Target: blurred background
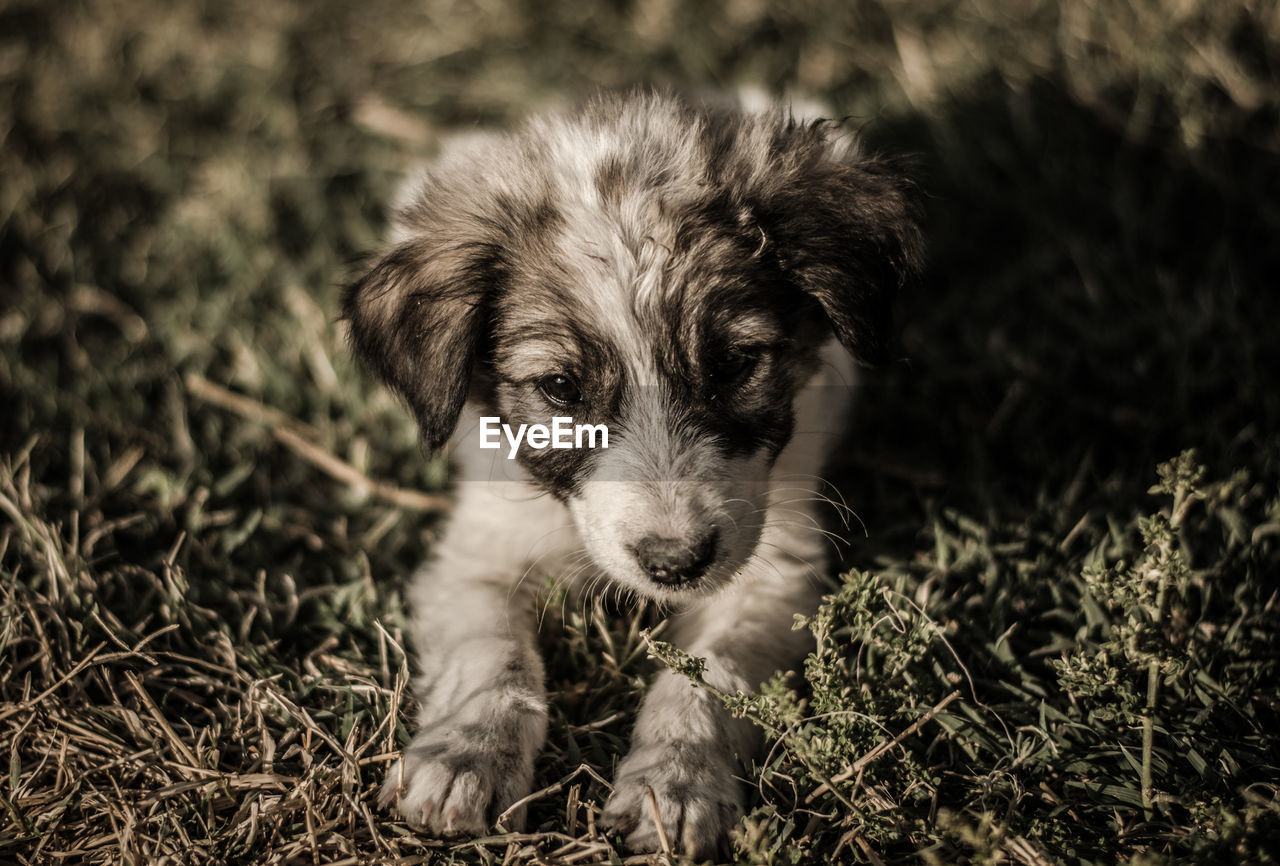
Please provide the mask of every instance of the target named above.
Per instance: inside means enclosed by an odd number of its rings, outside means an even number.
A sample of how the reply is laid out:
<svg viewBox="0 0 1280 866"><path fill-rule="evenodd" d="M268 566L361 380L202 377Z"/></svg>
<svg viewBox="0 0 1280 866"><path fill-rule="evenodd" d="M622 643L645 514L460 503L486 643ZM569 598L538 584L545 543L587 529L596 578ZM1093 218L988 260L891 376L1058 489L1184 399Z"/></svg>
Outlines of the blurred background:
<svg viewBox="0 0 1280 866"><path fill-rule="evenodd" d="M503 125L606 86L758 87L826 101L875 148L908 156L928 200L929 271L899 302L900 361L871 376L837 478L867 528L845 563L934 588L938 618L978 664L1026 663L1022 685L1075 713L1044 661L1098 636L1080 576L1085 564L1141 554L1135 517L1160 506L1149 493L1158 463L1193 447L1231 513L1201 530L1216 545L1192 564L1235 576L1225 590L1275 620L1263 576L1275 577L1280 467L1280 5L1264 0L732 0L241 2L8 0L0 4L0 632L4 741L13 771L0 782L0 856L157 857L261 862L422 851L404 827L370 810L371 792L411 720L397 645L404 575L431 548L448 482L447 466L420 455L408 416L349 361L337 320L341 290L380 242L395 184L452 132ZM624 744L645 661L628 621L597 624L586 610L564 615L569 649L548 647L559 728L539 777L548 784L584 761L607 772ZM1190 807L1126 835L1126 823L1070 842L1077 861L1114 862L1227 831ZM1221 767L1198 803L1240 803L1250 761L1274 793L1275 743L1264 737ZM1250 658L1243 679L1274 695L1275 657L1261 641L1220 668ZM1092 744L1092 775L1127 774L1123 744ZM561 799L532 813L535 826L576 835ZM1114 791L1090 796L1091 816L1137 807ZM1064 834L1036 842L1049 860L1065 856ZM624 649L594 662L611 628ZM955 830L956 860L982 847ZM1275 720L1275 697L1247 711ZM1061 794L1059 767L1036 778ZM1188 786L1169 763L1166 789ZM1189 622L1213 608L1198 595Z"/></svg>

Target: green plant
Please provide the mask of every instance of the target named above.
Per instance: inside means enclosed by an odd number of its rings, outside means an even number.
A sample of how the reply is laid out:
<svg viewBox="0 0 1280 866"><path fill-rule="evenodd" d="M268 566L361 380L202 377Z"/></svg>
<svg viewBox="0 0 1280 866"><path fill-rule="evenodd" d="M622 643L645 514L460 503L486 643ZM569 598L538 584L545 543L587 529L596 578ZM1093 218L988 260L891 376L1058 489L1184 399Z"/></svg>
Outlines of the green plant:
<svg viewBox="0 0 1280 866"><path fill-rule="evenodd" d="M981 652L953 646L956 598L924 591L919 581L850 571L814 616L797 618L796 627L812 630L817 645L798 684L780 674L755 695L716 693L733 714L755 720L764 729L768 755L754 773L761 799L739 839L739 854L752 863L800 862L818 850L837 856L852 846L873 863L911 849L932 862L1046 862L1076 858L1142 860L1243 852L1250 862L1265 862L1280 810L1273 781L1276 750L1260 712L1267 697L1253 690L1275 674L1275 621L1247 547L1268 536L1278 505L1261 500L1247 472L1208 485L1192 451L1160 466L1152 493L1170 497L1171 505L1104 539L1085 563L1074 645L1044 669L1031 658L1012 659L1000 681L975 679L968 666L991 666ZM651 654L705 688L702 662L661 641L648 640ZM1263 662L1244 682L1228 680L1243 657ZM1135 558L1104 565L1108 549L1127 546L1133 534ZM1001 691L1039 694L1041 699L995 706ZM1212 568L1193 567L1197 551Z"/></svg>

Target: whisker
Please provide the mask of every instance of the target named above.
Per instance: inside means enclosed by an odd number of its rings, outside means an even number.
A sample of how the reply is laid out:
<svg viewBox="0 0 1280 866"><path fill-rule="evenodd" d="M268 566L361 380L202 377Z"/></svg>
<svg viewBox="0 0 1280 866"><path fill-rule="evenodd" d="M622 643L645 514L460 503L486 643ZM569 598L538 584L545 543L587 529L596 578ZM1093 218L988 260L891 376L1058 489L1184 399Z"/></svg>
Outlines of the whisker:
<svg viewBox="0 0 1280 866"><path fill-rule="evenodd" d="M794 527L799 529L816 533L823 537L824 541L829 544L838 560L843 558L842 544L845 548L852 547L847 540L835 533L817 526L789 520L775 520L765 521L762 525L763 529L786 527Z"/></svg>
<svg viewBox="0 0 1280 866"><path fill-rule="evenodd" d="M840 515L847 528L849 518L856 520L862 527L864 534L868 534L865 523L856 512L848 503L839 487L822 476L799 473L790 473L779 478L780 480L809 478L816 481L826 488L829 488L834 495L839 498L839 502L817 489L810 487L797 488L791 487L775 488L781 490L802 489L832 506Z"/></svg>
<svg viewBox="0 0 1280 866"><path fill-rule="evenodd" d="M851 521L856 521L862 529L864 536L869 534L865 523L857 512L848 506L822 494L807 488L781 488L803 490L808 496L774 500L772 504L783 505L804 502L813 502L831 505L844 529L849 530L853 527Z"/></svg>
<svg viewBox="0 0 1280 866"><path fill-rule="evenodd" d="M824 477L816 474L794 473L790 473L784 476L780 476L780 480L796 478L806 478L818 481L821 484L831 489L834 494L839 497L842 505L847 509L849 507L839 487Z"/></svg>
<svg viewBox="0 0 1280 866"><path fill-rule="evenodd" d="M753 563L757 561L772 568L779 577L785 580L785 576L775 563L767 558L760 555L758 549L752 553L747 564ZM779 550L783 550L779 547L769 542L760 541L759 544L769 546Z"/></svg>
<svg viewBox="0 0 1280 866"><path fill-rule="evenodd" d="M768 541L762 539L758 544L772 548L803 565L809 574L810 578L820 582L823 576L817 567L807 559L797 556L794 552ZM762 560L773 568L777 574L785 580L785 576L776 564L761 556ZM758 553L753 555L758 557Z"/></svg>
<svg viewBox="0 0 1280 866"><path fill-rule="evenodd" d="M549 585L543 597L541 609L538 618L538 628L541 632L551 602L557 594L561 594L561 606L563 618L563 605L572 587L572 583L587 565L581 564L569 571L556 574L548 574ZM580 560L584 551L573 551L567 558L571 563L576 559Z"/></svg>
<svg viewBox="0 0 1280 866"><path fill-rule="evenodd" d="M506 600L506 608L509 608L512 597L521 587L526 579L533 570L543 559L556 553L555 549L553 548L540 554L531 561L509 591ZM570 523L549 530L531 543L530 551L536 549L537 545L555 533L575 529Z"/></svg>

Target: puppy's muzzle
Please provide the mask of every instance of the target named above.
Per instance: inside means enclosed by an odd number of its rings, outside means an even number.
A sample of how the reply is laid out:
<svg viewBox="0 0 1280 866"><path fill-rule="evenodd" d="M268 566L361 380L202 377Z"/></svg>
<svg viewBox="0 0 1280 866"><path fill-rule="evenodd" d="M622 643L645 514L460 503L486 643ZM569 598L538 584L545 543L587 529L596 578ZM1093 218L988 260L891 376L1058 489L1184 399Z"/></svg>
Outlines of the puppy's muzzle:
<svg viewBox="0 0 1280 866"><path fill-rule="evenodd" d="M667 586L675 586L695 581L705 573L715 559L718 540L718 530L712 528L694 539L675 539L652 535L647 536L639 541L633 548L637 561L655 582Z"/></svg>

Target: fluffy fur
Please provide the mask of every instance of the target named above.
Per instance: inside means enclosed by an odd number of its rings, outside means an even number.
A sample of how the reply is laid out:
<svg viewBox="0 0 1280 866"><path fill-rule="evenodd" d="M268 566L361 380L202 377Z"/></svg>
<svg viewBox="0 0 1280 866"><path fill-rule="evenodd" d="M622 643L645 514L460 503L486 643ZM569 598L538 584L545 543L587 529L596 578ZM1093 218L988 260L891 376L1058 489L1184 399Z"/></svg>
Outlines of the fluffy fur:
<svg viewBox="0 0 1280 866"><path fill-rule="evenodd" d="M382 792L410 822L438 833L480 833L531 787L533 762L547 729L542 664L536 652L528 570L606 578L675 609L670 633L679 646L707 660L707 678L725 691L750 690L807 651L804 633L791 631L794 613L812 610L825 557L814 512L819 474L851 392L854 359L871 364L885 357L891 294L917 267L919 239L911 186L891 164L862 154L833 122L797 122L781 107L758 112L691 104L666 95L601 96L577 111L534 119L512 135L460 138L411 184L401 199L391 248L348 294L345 309L356 353L413 409L428 448L450 446L459 466L458 502L447 535L413 580L412 636L421 662L419 730ZM639 713L630 753L620 765L605 815L636 850L656 850L656 830L643 791L651 786L668 833L688 854L706 855L722 844L742 812L735 768L753 753L757 732L677 676L660 673ZM510 425L548 423L557 415L610 427L609 450L520 450L516 462L478 447L477 416L494 414Z"/></svg>

